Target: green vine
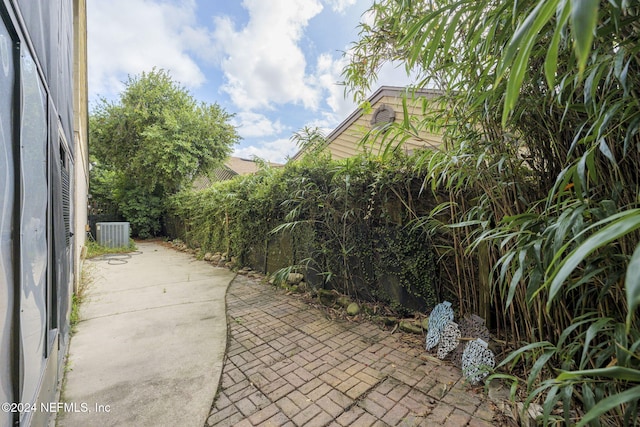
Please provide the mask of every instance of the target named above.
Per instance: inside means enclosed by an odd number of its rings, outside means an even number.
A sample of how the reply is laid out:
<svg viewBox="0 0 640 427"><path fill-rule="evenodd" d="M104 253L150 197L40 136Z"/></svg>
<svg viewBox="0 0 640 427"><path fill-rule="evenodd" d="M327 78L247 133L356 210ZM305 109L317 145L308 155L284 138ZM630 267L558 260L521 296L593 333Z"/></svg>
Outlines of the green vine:
<svg viewBox="0 0 640 427"><path fill-rule="evenodd" d="M400 304L402 298L392 297L381 288L390 284L400 287L421 306L433 306L437 298L434 289L436 270L432 246L428 238L407 226L414 218L417 210L428 211L435 202L427 192L420 196L423 175L407 156L398 155L387 159L363 156L336 162L322 156L287 164L284 168L276 169L265 167L256 174L218 183L205 190L182 192L172 198L170 216L165 222L172 225L172 233L192 246L197 246L206 252L220 252L236 258L242 264L270 273L277 268L285 268L291 265L304 265L311 285L317 288L332 288L356 298L368 300L382 299L390 303Z"/></svg>
<svg viewBox="0 0 640 427"><path fill-rule="evenodd" d="M376 236L373 247L375 255L374 269L378 278L386 274L395 276L403 288L412 296L422 299L429 306L434 306L438 301L435 289L435 282L437 278L437 268L433 248L429 240L419 232L399 227L378 227L375 232Z"/></svg>

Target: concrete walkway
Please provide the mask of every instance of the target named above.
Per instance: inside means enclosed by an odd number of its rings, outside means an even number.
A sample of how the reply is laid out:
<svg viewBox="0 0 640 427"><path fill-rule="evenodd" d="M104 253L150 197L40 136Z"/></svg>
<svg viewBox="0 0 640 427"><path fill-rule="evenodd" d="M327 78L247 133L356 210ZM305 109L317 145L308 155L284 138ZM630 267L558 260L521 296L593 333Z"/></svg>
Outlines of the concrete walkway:
<svg viewBox="0 0 640 427"><path fill-rule="evenodd" d="M247 277L237 276L230 286L227 296L227 307L229 318L230 340L219 393L206 423L207 427L250 426L356 426L360 427L377 426L497 426L491 403L483 396L482 387L471 388L464 382L460 370L446 363L426 358L422 348L423 338L417 340L398 332L392 333L372 323L329 320L322 310L311 307L301 299Z"/></svg>
<svg viewBox="0 0 640 427"><path fill-rule="evenodd" d="M157 243L138 243L139 253L126 257L86 261L94 282L87 291L88 299L81 307L81 320L70 344L69 364L63 396L67 405L58 412L57 425L62 427L91 426L202 426L206 420L219 383L227 337L225 306L225 293L234 274L226 269L215 268L186 254L167 248Z"/></svg>

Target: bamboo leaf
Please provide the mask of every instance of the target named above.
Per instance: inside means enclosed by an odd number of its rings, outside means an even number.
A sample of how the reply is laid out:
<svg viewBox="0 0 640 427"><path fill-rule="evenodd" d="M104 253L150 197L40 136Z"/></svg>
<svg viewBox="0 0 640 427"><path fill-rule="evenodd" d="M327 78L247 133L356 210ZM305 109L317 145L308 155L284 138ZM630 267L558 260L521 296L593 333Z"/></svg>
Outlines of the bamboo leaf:
<svg viewBox="0 0 640 427"><path fill-rule="evenodd" d="M587 157L586 163L587 169L586 168L587 174L587 178L590 179L596 186L598 183L598 175L595 162L595 153L593 150L589 150Z"/></svg>
<svg viewBox="0 0 640 427"><path fill-rule="evenodd" d="M500 259L496 265L495 264L494 269L500 265L501 264L502 264L500 273L499 278L500 278L500 282L504 282L505 278L506 278L506 274L510 266L511 261L515 257L516 253L512 251L510 251L502 257Z"/></svg>
<svg viewBox="0 0 640 427"><path fill-rule="evenodd" d="M543 403L543 409L544 407L543 416L543 424L546 425L548 424L548 420L551 414L552 410L556 407L556 403L559 399L560 396L558 396L559 388L556 384L550 388L550 389Z"/></svg>
<svg viewBox="0 0 640 427"><path fill-rule="evenodd" d="M547 349L536 361L532 367L528 380L528 384L531 388L535 383L538 376L543 368L552 357L556 355L555 349Z"/></svg>
<svg viewBox="0 0 640 427"><path fill-rule="evenodd" d="M587 151L580 159L577 165L576 172L579 181L583 191L577 193L581 195L581 196L586 197L588 186L587 176L586 171L586 165L587 159L591 151Z"/></svg>
<svg viewBox="0 0 640 427"><path fill-rule="evenodd" d="M459 33L459 23L464 13L463 11L458 11L460 12L454 14L453 16L447 19L447 21L442 23L443 25L447 27L447 30L444 37L443 44L445 47L445 53L448 53L448 51L453 45L453 36Z"/></svg>
<svg viewBox="0 0 640 427"><path fill-rule="evenodd" d="M502 124L505 125L510 114L516 104L519 94L527 69L531 52L540 32L554 14L557 4L559 0L547 0L538 4L525 21L517 30L509 45L502 63L502 69L499 74L495 86L499 82L503 74L510 64L511 58L517 49L518 52L512 65L506 91L502 119Z"/></svg>
<svg viewBox="0 0 640 427"><path fill-rule="evenodd" d="M498 71L499 77L500 79L505 72L510 65L517 52L524 40L530 37L530 31L540 11L544 7L544 2L539 2L523 22L516 30L503 56L500 69Z"/></svg>
<svg viewBox="0 0 640 427"><path fill-rule="evenodd" d="M585 415L575 427L581 427L586 425L592 421L596 420L610 410L624 404L637 400L640 393L640 385L622 392L612 395L600 401L589 411Z"/></svg>
<svg viewBox="0 0 640 427"><path fill-rule="evenodd" d="M547 310L549 310L562 285L569 276L582 261L589 255L600 248L621 237L640 228L640 210L634 209L626 212L622 216L589 237L571 252L561 263L548 280L549 286L549 296L547 304Z"/></svg>
<svg viewBox="0 0 640 427"><path fill-rule="evenodd" d="M580 77L584 72L591 49L592 44L598 19L599 0L571 0L571 22L573 30L574 48L578 61L578 66Z"/></svg>
<svg viewBox="0 0 640 427"><path fill-rule="evenodd" d="M589 326L584 337L583 350L580 365L580 367L584 367L587 361L587 358L589 351L590 344L594 337L596 337L599 332L610 323L611 319L607 318L602 318L597 321Z"/></svg>
<svg viewBox="0 0 640 427"><path fill-rule="evenodd" d="M591 388L591 384L586 383L582 385L583 398L585 409L588 411L592 409L596 405L595 401L595 397ZM596 427L601 425L599 420L594 420L594 424Z"/></svg>
<svg viewBox="0 0 640 427"><path fill-rule="evenodd" d="M528 251L526 249L522 249L519 253L518 265L517 269L513 275L509 286L508 297L507 295L506 305L507 309L510 306L515 294L518 285L523 275L526 264L526 256Z"/></svg>
<svg viewBox="0 0 640 427"><path fill-rule="evenodd" d="M583 316L584 318L579 317L574 319L573 323L566 328L562 333L559 338L556 346L562 348L566 339L570 336L572 332L583 324L588 323L592 321L592 314L587 314Z"/></svg>
<svg viewBox="0 0 640 427"><path fill-rule="evenodd" d="M553 90L555 85L555 75L557 71L557 66L559 46L562 36L562 31L570 15L570 3L568 0L564 0L558 8L562 8L558 20L545 60L544 66L546 79L550 90Z"/></svg>
<svg viewBox="0 0 640 427"><path fill-rule="evenodd" d="M556 381L562 382L564 381L580 379L586 377L591 378L598 377L602 377L634 382L640 382L640 370L618 366L611 366L613 367L600 368L587 370L569 371L562 372L557 376Z"/></svg>
<svg viewBox="0 0 640 427"><path fill-rule="evenodd" d="M614 156L606 142L605 138L601 138L599 142L599 150L610 160L613 165L617 164Z"/></svg>
<svg viewBox="0 0 640 427"><path fill-rule="evenodd" d="M532 343L520 348L509 354L509 356L502 361L498 366L498 368L505 366L510 362L517 359L520 355L528 351L539 348L548 349L554 349L553 344L548 341L542 341L540 342L536 342Z"/></svg>
<svg viewBox="0 0 640 427"><path fill-rule="evenodd" d="M640 304L640 243L636 248L632 256L627 268L625 281L625 285L627 304L627 315L626 322L627 334L630 330L631 322L637 308Z"/></svg>

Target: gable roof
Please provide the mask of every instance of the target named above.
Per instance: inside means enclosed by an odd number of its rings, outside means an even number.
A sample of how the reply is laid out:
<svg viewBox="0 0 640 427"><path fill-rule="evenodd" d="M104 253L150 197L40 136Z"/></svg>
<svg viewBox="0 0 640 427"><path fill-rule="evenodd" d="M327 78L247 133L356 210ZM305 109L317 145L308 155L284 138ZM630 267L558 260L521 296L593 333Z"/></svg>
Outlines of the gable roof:
<svg viewBox="0 0 640 427"><path fill-rule="evenodd" d="M248 175L258 172L260 168L259 163L254 160L231 156L225 160L224 164L213 170L212 177L201 176L196 179L193 184L193 189L200 190L209 187L214 182L222 181L231 179L236 176L241 175L241 176ZM265 162L271 167L282 167L282 164L271 162Z"/></svg>
<svg viewBox="0 0 640 427"><path fill-rule="evenodd" d="M413 89L405 87L391 86L380 86L367 100L368 104L373 107L385 98L401 98L405 96L409 99L414 98L434 98L443 95L443 91L436 89ZM328 147L335 140L356 123L365 113L364 108L357 108L342 122L332 131L326 136L326 140L323 147ZM300 149L292 158L292 160L299 159L304 153L305 149ZM383 108L388 106L382 104Z"/></svg>

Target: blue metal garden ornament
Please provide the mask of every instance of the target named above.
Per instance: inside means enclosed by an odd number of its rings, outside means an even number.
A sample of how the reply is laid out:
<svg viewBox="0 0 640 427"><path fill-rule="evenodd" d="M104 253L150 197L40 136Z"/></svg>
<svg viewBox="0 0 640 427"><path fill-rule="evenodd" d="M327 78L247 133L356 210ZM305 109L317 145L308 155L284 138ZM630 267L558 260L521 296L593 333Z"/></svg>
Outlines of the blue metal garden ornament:
<svg viewBox="0 0 640 427"><path fill-rule="evenodd" d="M431 313L429 318L427 335L426 340L426 350L429 350L433 348L439 343L441 334L447 324L453 320L454 316L453 310L450 302L445 301L435 306Z"/></svg>

